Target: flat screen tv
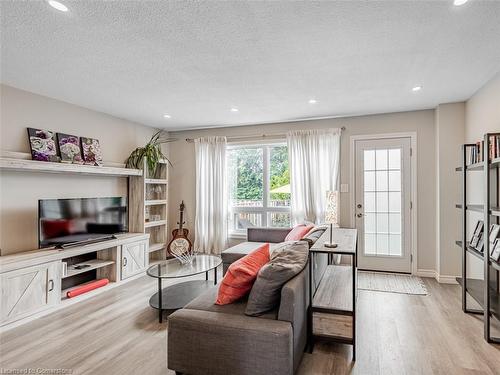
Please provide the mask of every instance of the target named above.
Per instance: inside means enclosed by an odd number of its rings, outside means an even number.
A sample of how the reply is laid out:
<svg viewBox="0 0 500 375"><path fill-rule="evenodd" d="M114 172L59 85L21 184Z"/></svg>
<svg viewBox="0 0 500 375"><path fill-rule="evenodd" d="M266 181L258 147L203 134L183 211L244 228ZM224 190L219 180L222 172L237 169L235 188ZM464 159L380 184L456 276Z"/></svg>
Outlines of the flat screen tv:
<svg viewBox="0 0 500 375"><path fill-rule="evenodd" d="M128 231L127 201L125 197L108 197L104 198L49 199L39 200L39 209L38 213L39 221L39 247L61 246L84 242L110 238L112 235Z"/></svg>

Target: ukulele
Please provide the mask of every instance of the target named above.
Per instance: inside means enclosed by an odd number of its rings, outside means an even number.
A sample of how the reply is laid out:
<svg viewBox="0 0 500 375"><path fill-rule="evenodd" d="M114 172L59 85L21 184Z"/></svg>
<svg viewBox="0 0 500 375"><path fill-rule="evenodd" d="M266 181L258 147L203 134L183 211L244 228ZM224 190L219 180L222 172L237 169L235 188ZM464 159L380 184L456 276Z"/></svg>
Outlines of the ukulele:
<svg viewBox="0 0 500 375"><path fill-rule="evenodd" d="M169 254L180 256L191 251L192 245L190 241L187 237L189 233L188 229L182 228L185 223L183 218L184 214L184 210L185 206L183 201L182 201L179 208L180 212L180 219L178 223L179 227L173 230L172 233L173 239L168 243L167 250Z"/></svg>

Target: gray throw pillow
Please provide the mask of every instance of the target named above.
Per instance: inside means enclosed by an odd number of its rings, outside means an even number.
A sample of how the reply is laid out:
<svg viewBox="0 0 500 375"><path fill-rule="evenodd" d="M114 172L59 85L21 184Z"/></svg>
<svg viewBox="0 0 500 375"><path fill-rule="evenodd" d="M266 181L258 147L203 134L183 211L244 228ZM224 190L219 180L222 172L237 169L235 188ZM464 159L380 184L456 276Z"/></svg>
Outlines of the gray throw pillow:
<svg viewBox="0 0 500 375"><path fill-rule="evenodd" d="M314 244L323 234L326 230L326 228L319 228L317 229L312 231L308 233L305 237L300 240L308 242L309 246L310 249Z"/></svg>
<svg viewBox="0 0 500 375"><path fill-rule="evenodd" d="M245 314L251 316L258 316L275 308L279 305L282 286L288 281L302 271L307 263L309 250L307 243L303 241L288 242L284 248L272 253L270 261L260 269L255 282L251 290L246 307Z"/></svg>

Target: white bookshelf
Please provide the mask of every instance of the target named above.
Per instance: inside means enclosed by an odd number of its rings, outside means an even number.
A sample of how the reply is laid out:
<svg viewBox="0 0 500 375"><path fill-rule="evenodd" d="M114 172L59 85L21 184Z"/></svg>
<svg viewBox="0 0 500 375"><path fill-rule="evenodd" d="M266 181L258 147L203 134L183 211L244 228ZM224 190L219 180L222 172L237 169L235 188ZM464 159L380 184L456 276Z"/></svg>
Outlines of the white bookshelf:
<svg viewBox="0 0 500 375"><path fill-rule="evenodd" d="M150 233L149 254L149 260L150 264L160 260L166 259L166 248L168 237L167 231L168 197L168 162L163 162L158 165L157 171L153 174L148 171L146 164L144 164L144 171L143 175L130 177L129 182L129 225L132 232Z"/></svg>

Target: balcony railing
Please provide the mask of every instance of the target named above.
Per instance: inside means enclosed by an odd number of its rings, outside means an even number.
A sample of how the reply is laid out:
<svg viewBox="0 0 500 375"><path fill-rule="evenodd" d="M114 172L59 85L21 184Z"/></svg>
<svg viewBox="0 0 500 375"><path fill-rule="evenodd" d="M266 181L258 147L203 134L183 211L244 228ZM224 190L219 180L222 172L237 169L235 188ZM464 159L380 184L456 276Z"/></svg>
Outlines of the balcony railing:
<svg viewBox="0 0 500 375"><path fill-rule="evenodd" d="M232 203L232 207L263 207L263 200L233 200ZM275 200L272 199L268 200L268 207L290 207L290 200Z"/></svg>

